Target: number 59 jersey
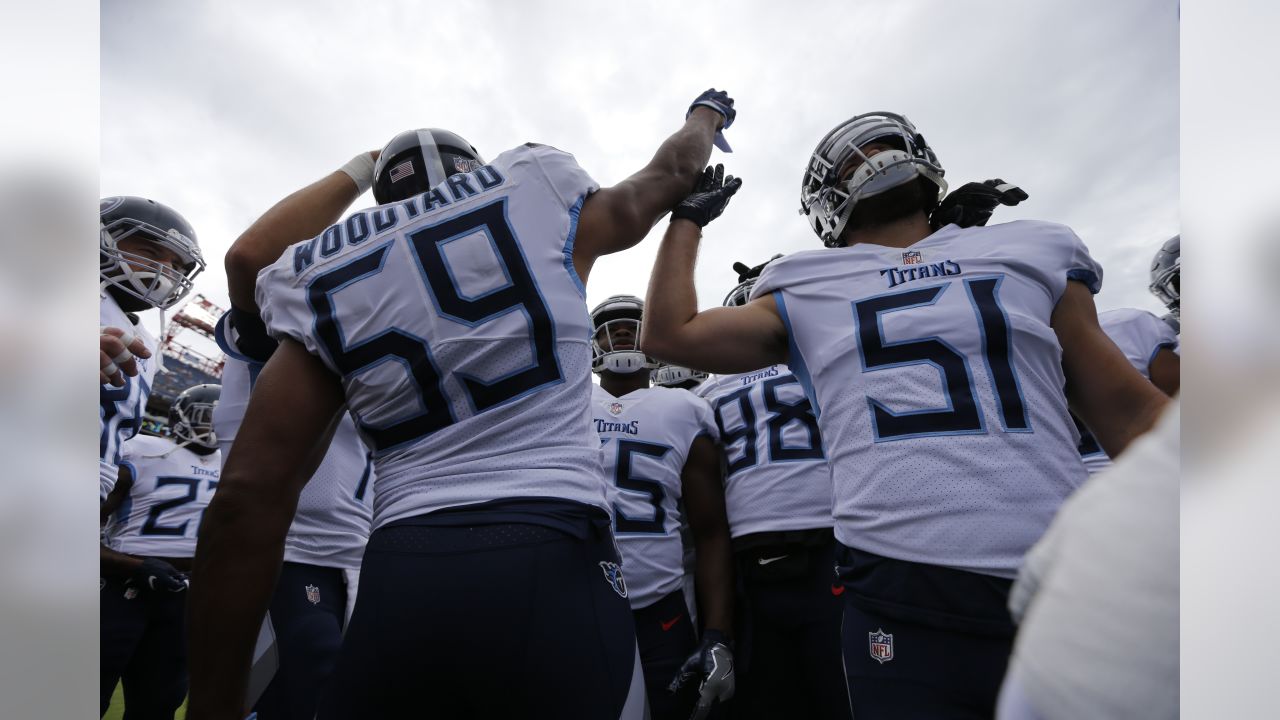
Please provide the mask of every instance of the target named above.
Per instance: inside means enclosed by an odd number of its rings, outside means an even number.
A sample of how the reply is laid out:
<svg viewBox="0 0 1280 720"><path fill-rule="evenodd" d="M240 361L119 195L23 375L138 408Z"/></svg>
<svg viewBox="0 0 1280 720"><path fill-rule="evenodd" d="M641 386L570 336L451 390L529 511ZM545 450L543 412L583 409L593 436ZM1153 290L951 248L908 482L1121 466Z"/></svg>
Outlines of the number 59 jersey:
<svg viewBox="0 0 1280 720"><path fill-rule="evenodd" d="M593 386L594 425L613 509L615 537L621 556L632 609L646 608L682 586L684 576L682 528L682 475L692 442L700 435L716 438L716 429L708 402L686 390L661 387L645 388L616 398L599 386Z"/></svg>
<svg viewBox="0 0 1280 720"><path fill-rule="evenodd" d="M833 476L835 534L842 544L888 557L1013 578L1027 549L1041 536L1061 502L1087 475L1076 449L1079 437L1066 406L1060 347L1049 319L1069 280L1079 280L1098 292L1102 271L1077 236L1063 225L1018 220L989 227L960 228L951 224L907 248L864 245L797 253L768 265L753 291L753 299L771 293L788 331L790 366L805 386L818 418Z"/></svg>
<svg viewBox="0 0 1280 720"><path fill-rule="evenodd" d="M257 300L270 335L298 341L340 377L357 430L372 453L377 480L372 527L445 508L507 498L558 498L606 508L597 445L590 429L590 323L582 284L574 269L572 254L578 215L585 197L599 187L568 154L547 146L525 145L500 154L492 163L450 178L420 196L354 213L314 239L296 244L258 275Z"/></svg>

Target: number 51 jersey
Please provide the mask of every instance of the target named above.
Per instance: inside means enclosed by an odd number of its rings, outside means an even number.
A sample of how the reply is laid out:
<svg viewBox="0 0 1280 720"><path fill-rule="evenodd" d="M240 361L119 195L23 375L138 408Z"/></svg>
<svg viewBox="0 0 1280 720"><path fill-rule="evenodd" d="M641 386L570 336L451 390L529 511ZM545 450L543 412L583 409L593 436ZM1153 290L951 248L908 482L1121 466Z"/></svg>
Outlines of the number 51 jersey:
<svg viewBox="0 0 1280 720"><path fill-rule="evenodd" d="M844 248L799 252L768 265L753 291L753 299L771 293L788 331L790 366L805 387L818 418L833 477L835 534L842 544L888 557L1013 578L1027 549L1040 537L1060 504L1087 475L1076 449L1079 437L1066 406L1060 348L1049 319L1069 280L1081 280L1096 294L1103 273L1078 237L1063 225L1018 220L989 227L960 228L951 224L905 249L863 244Z"/></svg>
<svg viewBox="0 0 1280 720"><path fill-rule="evenodd" d="M257 301L270 335L299 341L341 378L356 427L371 452L378 480L373 510L373 527L444 508L506 498L535 497L564 499L606 508L597 444L590 428L590 325L583 286L571 262L577 218L585 197L599 187L568 154L547 146L524 145L503 153L486 166L450 177L423 195L354 213L312 240L296 244L258 276Z"/></svg>

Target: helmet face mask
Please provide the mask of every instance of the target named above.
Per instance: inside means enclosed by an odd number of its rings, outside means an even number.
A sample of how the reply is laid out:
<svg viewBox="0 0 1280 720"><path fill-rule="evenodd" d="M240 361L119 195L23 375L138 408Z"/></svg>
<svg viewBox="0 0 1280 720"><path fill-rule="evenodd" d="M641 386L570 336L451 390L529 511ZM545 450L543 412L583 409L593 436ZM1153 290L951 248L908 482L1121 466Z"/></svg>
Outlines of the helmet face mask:
<svg viewBox="0 0 1280 720"><path fill-rule="evenodd" d="M452 175L472 171L485 164L475 147L456 133L438 128L423 128L403 132L394 137L382 150L376 162L372 189L377 204L385 204L415 196L428 191Z"/></svg>
<svg viewBox="0 0 1280 720"><path fill-rule="evenodd" d="M706 372L685 367L672 365L664 363L659 363L658 367L651 371L650 378L653 384L661 387L680 388L689 389L706 380L710 376Z"/></svg>
<svg viewBox="0 0 1280 720"><path fill-rule="evenodd" d="M1150 276L1151 280L1149 289L1165 306L1176 320L1180 320L1180 234L1165 242L1153 259Z"/></svg>
<svg viewBox="0 0 1280 720"><path fill-rule="evenodd" d="M192 445L209 450L217 449L217 439L213 425L213 413L220 396L220 385L210 384L191 386L179 395L172 404L169 414L169 431L171 436L181 444Z"/></svg>
<svg viewBox="0 0 1280 720"><path fill-rule="evenodd" d="M100 203L100 280L126 311L138 311L150 308L167 309L183 299L192 289L194 279L205 267L194 232L184 218L175 211L151 200L129 197L104 198ZM178 257L178 267L123 249L120 244L129 238L155 244Z"/></svg>
<svg viewBox="0 0 1280 720"><path fill-rule="evenodd" d="M884 192L920 178L928 180L938 189L933 204L945 194L948 184L942 179L945 172L933 151L906 117L892 113L876 112L855 116L836 127L825 136L812 154L802 182L800 212L807 216L812 228L829 248L842 246L840 238L858 201ZM864 150L873 142L885 143L891 148L870 156ZM856 168L844 178L839 175L855 161L859 161Z"/></svg>
<svg viewBox="0 0 1280 720"><path fill-rule="evenodd" d="M746 305L748 303L751 291L758 279L754 277L744 280L734 287L724 299L723 306L728 307L734 307Z"/></svg>
<svg viewBox="0 0 1280 720"><path fill-rule="evenodd" d="M592 370L596 373L610 372L618 374L629 374L655 368L658 364L637 348L642 327L643 301L635 296L617 295L607 299L592 311ZM615 337L624 327L630 335L630 347L614 348Z"/></svg>

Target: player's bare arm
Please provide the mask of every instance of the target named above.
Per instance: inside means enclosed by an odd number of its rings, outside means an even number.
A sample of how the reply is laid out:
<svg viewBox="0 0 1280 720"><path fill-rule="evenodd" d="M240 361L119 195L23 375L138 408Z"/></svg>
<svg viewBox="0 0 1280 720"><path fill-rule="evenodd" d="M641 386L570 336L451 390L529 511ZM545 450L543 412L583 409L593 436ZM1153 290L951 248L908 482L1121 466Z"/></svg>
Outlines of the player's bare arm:
<svg viewBox="0 0 1280 720"><path fill-rule="evenodd" d="M1168 397L1138 372L1100 327L1092 296L1085 284L1068 280L1066 288L1051 317L1051 324L1062 348L1062 362L1067 381L1067 396L1073 410L1092 431L1102 447L1113 458L1117 457L1132 441L1152 428L1168 402Z"/></svg>
<svg viewBox="0 0 1280 720"><path fill-rule="evenodd" d="M665 213L690 192L710 154L716 132L730 124L735 113L732 100L726 93L710 90L697 98L682 127L662 144L646 166L620 183L591 194L583 204L574 247L575 270L585 284L596 258L621 251L638 244Z"/></svg>
<svg viewBox="0 0 1280 720"><path fill-rule="evenodd" d="M733 590L731 542L720 470L720 455L714 442L706 436L698 436L691 444L681 478L683 499L696 551L695 586L698 598L698 605L705 619L704 624L706 628L717 630L728 636L732 636L732 614Z"/></svg>
<svg viewBox="0 0 1280 720"><path fill-rule="evenodd" d="M1180 388L1180 356L1167 346L1158 350L1148 367L1151 380L1160 390L1171 397L1176 396Z"/></svg>
<svg viewBox="0 0 1280 720"><path fill-rule="evenodd" d="M715 308L699 313L694 280L694 268L703 227L722 212L728 201L741 185L741 179L724 178L722 166L704 172L696 189L673 212L673 218L661 243L651 276L646 301L646 321L642 330L641 347L650 355L671 363L719 373L739 373L787 361L786 329L772 298L761 298L744 306Z"/></svg>
<svg viewBox="0 0 1280 720"><path fill-rule="evenodd" d="M229 297L234 306L245 311L258 312L254 294L257 273L278 259L282 252L292 244L314 237L339 219L341 215L372 182L374 166L379 150L359 154L340 169L291 194L274 205L248 228L233 244L225 258Z"/></svg>
<svg viewBox="0 0 1280 720"><path fill-rule="evenodd" d="M201 526L193 573L201 579L190 598L189 616L201 619L189 625L191 686L189 718L193 720L214 718L241 719L255 637L272 593L282 559L284 539L293 517L300 492L323 458L345 403L340 381L299 343L285 339L260 374L239 433L227 459L216 494Z"/></svg>

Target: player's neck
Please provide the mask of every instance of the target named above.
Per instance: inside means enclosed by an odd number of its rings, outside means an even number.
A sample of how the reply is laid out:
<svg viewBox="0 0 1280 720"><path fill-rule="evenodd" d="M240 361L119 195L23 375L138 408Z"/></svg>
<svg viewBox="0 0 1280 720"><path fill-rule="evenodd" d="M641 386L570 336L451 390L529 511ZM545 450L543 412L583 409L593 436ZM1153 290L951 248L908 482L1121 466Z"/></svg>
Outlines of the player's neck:
<svg viewBox="0 0 1280 720"><path fill-rule="evenodd" d="M934 232L923 212L919 212L882 224L851 230L846 233L846 246L857 244L868 244L899 248L905 248L929 236Z"/></svg>
<svg viewBox="0 0 1280 720"><path fill-rule="evenodd" d="M615 397L620 397L636 390L649 388L650 384L649 373L643 369L629 374L620 374L607 371L600 374L601 387Z"/></svg>

